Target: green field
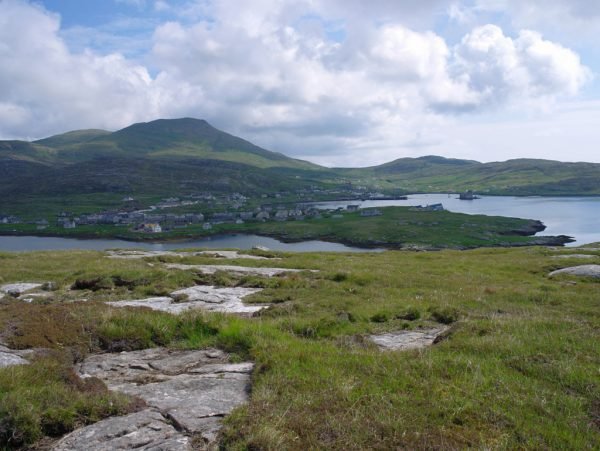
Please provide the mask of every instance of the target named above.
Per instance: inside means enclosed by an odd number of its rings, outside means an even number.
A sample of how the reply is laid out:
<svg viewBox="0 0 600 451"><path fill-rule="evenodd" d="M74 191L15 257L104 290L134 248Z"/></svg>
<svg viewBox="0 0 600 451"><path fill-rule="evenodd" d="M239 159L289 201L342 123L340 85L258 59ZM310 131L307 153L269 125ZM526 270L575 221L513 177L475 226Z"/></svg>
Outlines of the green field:
<svg viewBox="0 0 600 451"><path fill-rule="evenodd" d="M13 348L43 347L53 349L31 365L0 370L0 440L14 447L45 443L78 426L139 408L132 400L108 392L99 384L84 384L69 368L90 352L165 346L188 349L216 346L256 363L250 402L229 417L220 438L223 449L596 449L600 448L600 348L600 322L597 279L548 278L549 271L568 265L566 260L552 258L556 250L529 247L523 248L428 252L393 251L362 254L314 254L270 253L281 258L276 266L320 270L267 279L230 277L220 273L205 281L191 272L167 270L161 264L165 257L142 261L110 260L98 252L0 253L0 283L23 281L53 281L57 288L49 299L28 304L6 297L0 304L0 323L3 340ZM224 285L262 286L266 289L248 300L272 305L254 318L244 318L215 314L189 313L178 316L147 311L109 308L103 301L165 294L173 289L206 282ZM441 322L452 326L446 340L422 351L380 352L365 337L371 333L428 327ZM76 280L96 279L95 291L69 289ZM208 257L186 257L178 263L216 263ZM228 262L257 266L272 266L271 261ZM600 261L600 251L586 250L592 254ZM591 261L569 260L569 264Z"/></svg>

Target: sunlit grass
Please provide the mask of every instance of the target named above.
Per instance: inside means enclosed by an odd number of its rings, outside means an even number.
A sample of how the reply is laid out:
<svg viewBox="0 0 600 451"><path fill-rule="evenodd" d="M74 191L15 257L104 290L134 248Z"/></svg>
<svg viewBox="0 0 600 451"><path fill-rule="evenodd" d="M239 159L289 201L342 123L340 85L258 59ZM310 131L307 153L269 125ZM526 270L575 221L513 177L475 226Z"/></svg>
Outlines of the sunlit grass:
<svg viewBox="0 0 600 451"><path fill-rule="evenodd" d="M0 255L0 282L29 281L53 281L59 285L51 300L29 304L5 299L0 307L0 318L10 344L21 347L42 346L56 349L55 362L72 361L90 352L127 350L158 346L190 349L217 346L233 354L233 360L252 360L256 363L250 402L227 419L221 442L228 449L460 449L470 447L496 449L594 449L600 445L599 419L600 315L597 281L564 277L548 279L547 273L567 263L550 257L556 253L543 247L419 253L401 251L369 254L276 254L283 260L242 262L247 265L316 269L317 273L303 272L263 281L221 274L205 279L190 272L164 270L159 259L139 260L111 260L96 252L62 252ZM249 298L247 302L266 302L272 305L253 318L193 312L177 316L144 310L110 308L101 301L119 298L139 298L198 283L264 285L264 291ZM55 401L50 395L20 395L26 391L43 393L43 381L27 375L35 366L0 371L0 404L5 420L31 442L45 434L56 435L59 429L45 428L30 418L41 418ZM441 325L450 325L449 337L428 350L382 353L365 338L372 333ZM69 404L58 418L62 431L116 412L101 408L105 393L98 394L99 414ZM95 278L112 281L98 290L68 290L78 278ZM58 378L56 393L74 388ZM59 374L57 364L41 363L50 373ZM186 263L207 263L207 257L185 258ZM115 276L132 283L118 286ZM10 379L18 370L23 383ZM88 302L71 302L80 296Z"/></svg>

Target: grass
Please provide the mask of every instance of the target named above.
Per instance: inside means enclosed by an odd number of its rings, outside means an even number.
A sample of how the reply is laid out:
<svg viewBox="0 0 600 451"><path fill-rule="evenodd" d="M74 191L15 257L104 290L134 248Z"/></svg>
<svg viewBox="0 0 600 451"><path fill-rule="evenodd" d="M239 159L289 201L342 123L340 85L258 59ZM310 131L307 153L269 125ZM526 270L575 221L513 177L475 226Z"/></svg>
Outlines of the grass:
<svg viewBox="0 0 600 451"><path fill-rule="evenodd" d="M532 243L536 238L523 235L523 231L533 224L532 220L480 215L469 215L444 211L437 212L413 211L408 207L387 207L377 209L383 212L381 216L361 217L359 212L344 213L342 217L331 217L301 221L270 222L245 225L239 229L254 233L272 236L288 241L295 241L317 239L345 243L357 246L403 248L464 248L500 246Z"/></svg>
<svg viewBox="0 0 600 451"><path fill-rule="evenodd" d="M0 410L3 424L18 432L22 444L34 442L44 436L56 436L72 428L135 407L132 400L113 401L113 410L106 408L109 393L83 388L64 375L71 363L91 352L165 346L190 349L217 346L234 354L234 360L255 360L251 402L228 417L220 440L225 449L450 449L477 448L500 449L597 449L600 445L600 417L598 281L547 277L548 273L566 263L552 258L550 249L529 248L411 253L400 251L359 254L280 254L276 266L318 269L318 273L303 272L263 281L217 275L206 280L190 272L163 270L158 258L141 261L110 260L95 252L71 252L0 254L0 283L35 280L53 281L59 286L52 299L26 304L5 298L0 304L0 321L6 342L21 348L41 346L53 349L52 354L30 366L0 370ZM103 300L144 297L198 282L224 285L263 284L266 290L251 297L248 302L270 302L270 307L251 319L215 314L189 313L177 316L143 310L109 308ZM372 333L433 326L451 324L447 338L428 350L381 353L365 338ZM113 281L96 290L67 290L79 277ZM185 263L206 263L207 257L184 258ZM245 261L246 265L273 266L269 261ZM112 277L118 276L133 283L118 286ZM56 419L49 428L41 419L49 416ZM52 382L52 390L44 390L46 378ZM47 414L57 408L61 415ZM87 302L72 302L85 297Z"/></svg>
<svg viewBox="0 0 600 451"><path fill-rule="evenodd" d="M93 378L83 380L79 378L68 363L64 362L60 357L47 357L38 360L30 365L11 367L0 371L0 443L9 447L19 447L39 440L46 436L59 436L74 429L112 415L121 415L137 409L140 405L139 401L117 393L110 392L100 380Z"/></svg>

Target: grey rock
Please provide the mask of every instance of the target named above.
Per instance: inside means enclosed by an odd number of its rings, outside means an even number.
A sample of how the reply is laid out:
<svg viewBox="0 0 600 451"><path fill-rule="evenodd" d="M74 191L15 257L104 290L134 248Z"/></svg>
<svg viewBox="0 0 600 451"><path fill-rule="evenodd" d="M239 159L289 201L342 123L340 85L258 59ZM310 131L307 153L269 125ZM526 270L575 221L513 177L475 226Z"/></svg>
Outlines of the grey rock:
<svg viewBox="0 0 600 451"><path fill-rule="evenodd" d="M217 349L189 351L179 351L160 348L151 348L141 351L101 354L92 355L85 359L77 368L82 377L97 377L106 381L109 387L131 382L142 376L161 374L168 376L173 376L191 371L208 365L223 364L227 362L227 354Z"/></svg>
<svg viewBox="0 0 600 451"><path fill-rule="evenodd" d="M235 287L231 288L219 288L212 286L195 286L189 288L178 290L170 294L173 297L158 297L136 300L129 300L109 302L109 304L115 307L144 307L160 311L177 314L194 309L200 309L215 312L235 313L246 314L253 313L267 307L266 305L245 305L242 300L246 296L262 291L262 289L254 288ZM186 301L175 301L175 299L186 299Z"/></svg>
<svg viewBox="0 0 600 451"><path fill-rule="evenodd" d="M435 328L433 329L415 330L394 332L376 335L372 335L369 337L381 350L407 350L424 348L433 344L435 339L444 332L447 328Z"/></svg>
<svg viewBox="0 0 600 451"><path fill-rule="evenodd" d="M231 313L253 313L267 307L266 305L244 305L243 298L263 290L259 288L231 287L218 288L213 286L195 286L175 291L171 295L177 297L183 296L187 297L188 302L182 303L209 311Z"/></svg>
<svg viewBox="0 0 600 451"><path fill-rule="evenodd" d="M6 352L6 351L0 349L0 368L3 368L16 365L20 365L29 364L29 362L16 353L11 351Z"/></svg>
<svg viewBox="0 0 600 451"><path fill-rule="evenodd" d="M219 271L224 271L230 273L244 275L254 275L270 277L285 273L300 272L304 270L299 269L277 268L253 267L249 267L226 265L197 265L175 264L166 264L165 266L170 269L187 270L191 270L200 272L204 274L213 274Z"/></svg>
<svg viewBox="0 0 600 451"><path fill-rule="evenodd" d="M583 277L600 278L600 265L580 265L578 266L570 267L557 270L550 273L549 276L554 276L564 274L578 276Z"/></svg>
<svg viewBox="0 0 600 451"><path fill-rule="evenodd" d="M558 255L552 256L552 258L557 259L577 258L582 259L591 259L598 258L598 256L591 254L565 254L563 255Z"/></svg>
<svg viewBox="0 0 600 451"><path fill-rule="evenodd" d="M142 411L123 416L109 418L70 433L53 446L53 451L84 450L96 451L129 450L134 449L148 451L152 450L171 451L191 450L190 439L184 434L177 431L161 413L153 409L147 409Z"/></svg>
<svg viewBox="0 0 600 451"><path fill-rule="evenodd" d="M82 378L97 377L104 381L109 389L140 397L150 406L156 409L180 430L201 435L207 441L213 441L221 425L221 420L235 408L247 401L253 364L249 362L232 364L228 362L228 355L221 351L214 349L194 351L177 351L158 348L139 351L89 356L77 369Z"/></svg>
<svg viewBox="0 0 600 451"><path fill-rule="evenodd" d="M221 250L217 251L202 251L194 253L194 255L211 257L215 258L232 259L251 259L256 260L279 259L277 258L272 258L247 254L242 254L237 251L224 251Z"/></svg>
<svg viewBox="0 0 600 451"><path fill-rule="evenodd" d="M261 260L268 259L265 257L246 254L242 254L237 251L208 251L186 252L160 251L121 250L109 251L107 253L109 258L122 259L138 259L163 256L178 257L203 256L216 258L235 259L239 258Z"/></svg>
<svg viewBox="0 0 600 451"><path fill-rule="evenodd" d="M8 294L12 296L17 297L26 292L35 289L42 287L45 284L41 283L34 283L23 282L17 283L7 284L0 286L0 292Z"/></svg>
<svg viewBox="0 0 600 451"><path fill-rule="evenodd" d="M11 349L0 343L0 368L9 367L8 366L29 364L30 362L24 358L34 354L36 351L35 349L17 350ZM42 349L38 349L37 351L42 352Z"/></svg>
<svg viewBox="0 0 600 451"><path fill-rule="evenodd" d="M179 253L168 251L150 251L128 250L114 250L116 251L108 250L107 253L109 258L120 259L139 259L151 257L166 256L171 256L182 257L181 253Z"/></svg>
<svg viewBox="0 0 600 451"><path fill-rule="evenodd" d="M201 304L194 304L187 302L176 303L171 297L153 297L151 298L108 302L107 304L117 307L139 307L148 308L154 310L177 314L196 308L202 308Z"/></svg>

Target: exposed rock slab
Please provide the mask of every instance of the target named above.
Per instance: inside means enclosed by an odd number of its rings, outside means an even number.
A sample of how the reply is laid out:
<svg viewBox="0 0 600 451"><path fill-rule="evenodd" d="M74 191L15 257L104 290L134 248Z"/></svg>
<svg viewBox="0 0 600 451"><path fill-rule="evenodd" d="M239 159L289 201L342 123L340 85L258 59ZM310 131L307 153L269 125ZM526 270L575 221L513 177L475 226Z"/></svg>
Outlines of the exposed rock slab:
<svg viewBox="0 0 600 451"><path fill-rule="evenodd" d="M200 309L213 312L236 313L253 313L258 311L267 307L266 305L247 305L243 303L243 298L263 290L259 288L246 288L242 287L220 288L212 286L195 286L189 288L178 290L170 294L173 297L157 297L135 300L129 300L109 302L108 304L117 307L143 307L175 314L194 309ZM175 299L184 299L181 301L175 301Z"/></svg>
<svg viewBox="0 0 600 451"><path fill-rule="evenodd" d="M213 441L221 425L221 419L235 408L247 401L253 364L249 362L232 364L227 362L229 356L220 350L177 351L159 348L113 354L94 355L85 360L77 369L82 378L97 377L104 381L109 389L140 397L150 406L156 409L180 430L189 433L201 434L207 441Z"/></svg>
<svg viewBox="0 0 600 451"><path fill-rule="evenodd" d="M230 273L244 275L253 275L271 277L285 273L300 272L304 270L299 269L277 268L254 267L250 267L227 265L197 265L175 264L166 264L165 266L170 269L187 270L191 270L200 272L204 274L213 274L219 271L224 271Z"/></svg>
<svg viewBox="0 0 600 451"><path fill-rule="evenodd" d="M435 328L433 329L415 330L394 332L376 335L372 335L369 337L381 350L407 350L424 348L432 345L437 337L444 332L447 328Z"/></svg>
<svg viewBox="0 0 600 451"><path fill-rule="evenodd" d="M129 450L133 449L144 450L178 451L191 449L188 437L175 429L161 413L153 409L148 409L128 415L109 418L73 432L61 439L52 449L56 451L86 450L97 451L122 450Z"/></svg>
<svg viewBox="0 0 600 451"><path fill-rule="evenodd" d="M26 292L32 290L40 288L45 284L43 283L32 283L25 282L21 283L17 283L7 284L0 286L0 292L11 295L12 296L17 297Z"/></svg>
<svg viewBox="0 0 600 451"><path fill-rule="evenodd" d="M549 276L554 276L564 274L585 277L600 278L600 265L581 265L577 266L571 267L556 270L550 273Z"/></svg>
<svg viewBox="0 0 600 451"><path fill-rule="evenodd" d="M195 308L201 308L210 311L234 313L253 313L269 306L263 305L247 305L243 303L243 298L263 290L259 288L229 287L219 288L212 286L195 286L175 291L170 294L176 298L187 297L188 304L197 305Z"/></svg>
<svg viewBox="0 0 600 451"><path fill-rule="evenodd" d="M18 353L11 350L7 350L3 347L0 347L0 368L3 368L16 365L20 365L29 364L29 362L25 359Z"/></svg>
<svg viewBox="0 0 600 451"><path fill-rule="evenodd" d="M221 250L217 251L199 251L194 254L200 256L205 256L214 258L233 259L252 259L257 260L280 259L278 258L273 258L248 254L242 254L237 251L232 251Z"/></svg>
<svg viewBox="0 0 600 451"><path fill-rule="evenodd" d="M122 259L138 259L163 256L176 257L204 256L216 258L233 259L248 259L265 260L267 257L258 256L246 254L242 254L237 251L207 251L185 252L163 251L152 251L130 250L109 250L107 253L109 258Z"/></svg>
<svg viewBox="0 0 600 451"><path fill-rule="evenodd" d="M171 297L154 297L150 298L135 300L129 300L109 302L107 303L115 307L142 307L149 308L153 310L166 312L176 314L182 313L182 312L196 308L201 309L202 305L189 302L184 302L176 303Z"/></svg>
<svg viewBox="0 0 600 451"><path fill-rule="evenodd" d="M559 259L577 258L580 259L591 259L598 258L598 256L597 255L589 254L566 254L562 255L558 255L552 256L552 258Z"/></svg>

